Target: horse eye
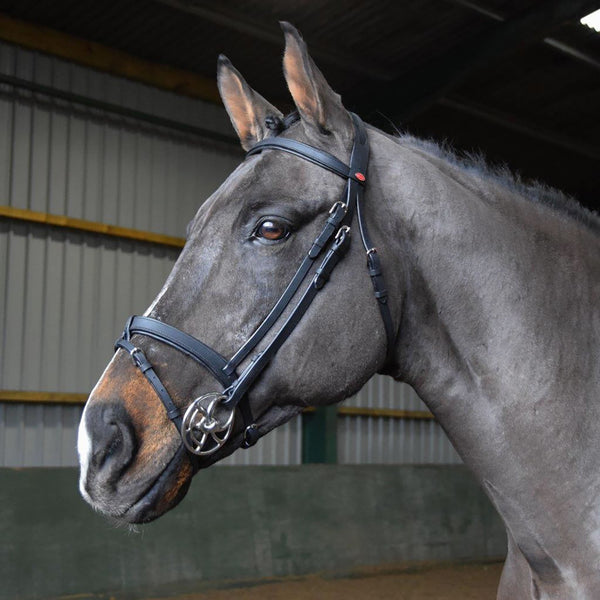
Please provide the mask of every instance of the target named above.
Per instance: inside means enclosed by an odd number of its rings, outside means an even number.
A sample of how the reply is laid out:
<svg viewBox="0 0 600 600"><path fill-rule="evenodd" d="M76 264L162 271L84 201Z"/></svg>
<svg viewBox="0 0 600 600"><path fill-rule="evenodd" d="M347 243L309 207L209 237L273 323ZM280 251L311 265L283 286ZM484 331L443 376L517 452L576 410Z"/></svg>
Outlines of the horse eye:
<svg viewBox="0 0 600 600"><path fill-rule="evenodd" d="M289 226L284 222L271 219L261 221L255 232L255 236L270 241L277 241L282 240L288 237L290 233Z"/></svg>

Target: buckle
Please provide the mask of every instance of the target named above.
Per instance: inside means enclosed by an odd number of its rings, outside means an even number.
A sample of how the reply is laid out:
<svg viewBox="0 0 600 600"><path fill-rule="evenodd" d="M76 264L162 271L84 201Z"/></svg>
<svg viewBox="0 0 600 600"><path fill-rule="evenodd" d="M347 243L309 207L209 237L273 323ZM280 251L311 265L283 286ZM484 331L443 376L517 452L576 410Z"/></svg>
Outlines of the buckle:
<svg viewBox="0 0 600 600"><path fill-rule="evenodd" d="M345 225L341 227L340 227L336 233L335 237L335 241L338 246L339 246L344 243L345 240L351 229L349 226Z"/></svg>
<svg viewBox="0 0 600 600"><path fill-rule="evenodd" d="M338 210L338 208L342 207L345 215L347 212L347 204L341 201L337 201L332 206L329 211L329 215L331 215Z"/></svg>
<svg viewBox="0 0 600 600"><path fill-rule="evenodd" d="M143 353L141 349L137 347L133 347L129 352L130 355L133 361L139 369L141 367L143 363ZM141 353L142 357L137 356Z"/></svg>

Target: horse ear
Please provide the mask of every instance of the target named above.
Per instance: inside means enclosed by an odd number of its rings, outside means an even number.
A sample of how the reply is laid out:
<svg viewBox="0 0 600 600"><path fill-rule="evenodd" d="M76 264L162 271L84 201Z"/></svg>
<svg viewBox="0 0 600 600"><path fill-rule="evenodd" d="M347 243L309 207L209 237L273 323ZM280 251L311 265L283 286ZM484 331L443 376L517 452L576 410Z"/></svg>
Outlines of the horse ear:
<svg viewBox="0 0 600 600"><path fill-rule="evenodd" d="M220 94L227 112L245 150L249 150L253 145L266 137L269 132L266 123L268 118L282 119L283 114L249 86L237 69L235 69L227 57L220 55L218 61L217 78Z"/></svg>
<svg viewBox="0 0 600 600"><path fill-rule="evenodd" d="M280 22L285 38L285 50L283 62L284 73L288 87L298 110L303 121L321 133L328 134L345 124L350 124L350 117L343 105L340 96L330 87L325 78L308 53L307 47L299 32L289 22Z"/></svg>

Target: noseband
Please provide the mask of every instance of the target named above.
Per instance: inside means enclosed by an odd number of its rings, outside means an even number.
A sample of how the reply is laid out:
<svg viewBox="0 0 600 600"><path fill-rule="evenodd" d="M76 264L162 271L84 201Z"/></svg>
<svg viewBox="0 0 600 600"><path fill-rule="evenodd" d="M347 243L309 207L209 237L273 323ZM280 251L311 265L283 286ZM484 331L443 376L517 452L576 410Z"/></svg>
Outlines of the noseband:
<svg viewBox="0 0 600 600"><path fill-rule="evenodd" d="M387 362L391 359L395 337L394 329L378 254L369 237L362 212L362 204L369 154L369 144L364 124L358 116L351 113L354 129L354 138L349 167L329 153L292 139L272 137L257 143L246 155L251 156L267 150L280 150L294 155L319 166L347 180L343 199L336 202L331 208L323 229L313 243L284 292L257 329L229 360L196 338L154 318L143 316L132 316L128 320L121 338L115 344L115 350L122 348L130 354L134 362L153 387L178 430L187 449L192 453L199 456L212 454L225 444L232 432L235 409L239 408L245 425L242 447L247 448L255 444L260 435L249 405L247 392L292 332L318 293L323 289L336 265L346 252L350 242L350 232L355 214L364 249L367 255L367 266L387 337ZM183 416L142 351L132 343L131 336L141 334L171 346L194 360L208 370L223 387L223 391L206 394L193 401ZM263 350L256 353L247 366L238 374L236 370L274 326L313 267L318 264L311 280L297 303L277 333Z"/></svg>

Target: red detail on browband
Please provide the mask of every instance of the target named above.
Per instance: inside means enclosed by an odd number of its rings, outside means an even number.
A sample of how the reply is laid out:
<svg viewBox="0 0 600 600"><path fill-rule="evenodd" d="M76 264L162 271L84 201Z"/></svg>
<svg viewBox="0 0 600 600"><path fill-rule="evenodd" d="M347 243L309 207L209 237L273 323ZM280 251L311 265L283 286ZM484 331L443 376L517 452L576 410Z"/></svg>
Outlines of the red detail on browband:
<svg viewBox="0 0 600 600"><path fill-rule="evenodd" d="M357 179L362 182L364 182L366 179L365 175L359 172L356 172L355 175L356 179Z"/></svg>

